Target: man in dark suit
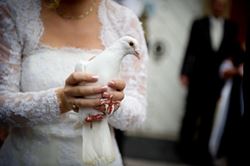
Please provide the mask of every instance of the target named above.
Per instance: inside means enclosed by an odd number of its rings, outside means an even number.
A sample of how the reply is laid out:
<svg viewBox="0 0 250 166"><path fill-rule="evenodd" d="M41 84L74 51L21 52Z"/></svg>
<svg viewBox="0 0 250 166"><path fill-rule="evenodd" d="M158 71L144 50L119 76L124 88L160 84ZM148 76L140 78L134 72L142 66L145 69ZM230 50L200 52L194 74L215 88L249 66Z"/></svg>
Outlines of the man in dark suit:
<svg viewBox="0 0 250 166"><path fill-rule="evenodd" d="M242 123L242 136L241 134L242 140L241 139L242 143L241 150L242 157L241 159L243 164L250 165L250 159L249 161L250 154L249 156L250 146L250 138L249 134L250 128L249 129L250 123L250 115L249 117L250 109L250 13L248 12L247 19L247 28L246 47L246 56L244 66L243 86L244 104L244 111ZM250 1L246 0L247 4L247 11L248 11L250 10Z"/></svg>
<svg viewBox="0 0 250 166"><path fill-rule="evenodd" d="M220 76L219 72L221 64L227 59L237 54L237 48L238 44L237 37L237 27L223 16L226 10L227 0L211 0L212 15L194 21L191 31L186 53L181 71L181 83L188 88L185 111L179 136L179 149L182 158L189 163L201 165L212 165L212 160L209 151L208 144L212 128L215 110L217 102L220 96L221 89L223 85L223 80Z"/></svg>

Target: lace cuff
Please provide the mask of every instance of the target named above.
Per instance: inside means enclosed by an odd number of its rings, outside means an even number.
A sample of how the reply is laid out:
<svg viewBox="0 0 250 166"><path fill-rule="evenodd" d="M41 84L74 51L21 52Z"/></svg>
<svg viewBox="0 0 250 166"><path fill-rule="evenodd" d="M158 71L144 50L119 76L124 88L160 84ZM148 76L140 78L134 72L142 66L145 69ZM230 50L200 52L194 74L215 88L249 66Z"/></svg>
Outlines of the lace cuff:
<svg viewBox="0 0 250 166"><path fill-rule="evenodd" d="M49 90L37 92L25 92L27 93L15 92L1 93L1 97L0 101L1 105L0 112L0 119L1 123L6 123L9 125L17 127L26 126L33 126L39 124L52 123L50 122L54 121L60 117L60 112L59 105L57 102L57 98L54 89Z"/></svg>

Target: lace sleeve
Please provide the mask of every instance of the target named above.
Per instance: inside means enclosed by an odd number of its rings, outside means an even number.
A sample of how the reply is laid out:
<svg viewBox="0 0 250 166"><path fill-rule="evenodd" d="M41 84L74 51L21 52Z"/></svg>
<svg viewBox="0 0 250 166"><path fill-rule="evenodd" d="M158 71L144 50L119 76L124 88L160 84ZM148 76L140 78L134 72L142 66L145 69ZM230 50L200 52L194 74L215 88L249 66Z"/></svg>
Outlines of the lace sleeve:
<svg viewBox="0 0 250 166"><path fill-rule="evenodd" d="M123 129L121 130L132 129L141 126L143 121L145 120L147 103L146 98L146 64L148 57L147 49L145 40L144 35L141 24L137 17L131 12L127 13L125 18L127 23L123 26L123 30L122 35L128 35L132 36L138 40L140 47L140 61L133 56L127 56L124 60L121 69L121 75L122 79L126 80L125 97L121 104L120 108L115 112L113 116L111 116L109 120L110 124L116 128Z"/></svg>
<svg viewBox="0 0 250 166"><path fill-rule="evenodd" d="M20 92L20 84L22 53L22 43L19 39L15 24L12 18L13 18L9 9L6 3L0 1L0 125L23 126L31 126L40 123L47 123L53 120L59 116L59 109L56 96L54 90L52 89L46 91L36 92L27 92L29 93Z"/></svg>

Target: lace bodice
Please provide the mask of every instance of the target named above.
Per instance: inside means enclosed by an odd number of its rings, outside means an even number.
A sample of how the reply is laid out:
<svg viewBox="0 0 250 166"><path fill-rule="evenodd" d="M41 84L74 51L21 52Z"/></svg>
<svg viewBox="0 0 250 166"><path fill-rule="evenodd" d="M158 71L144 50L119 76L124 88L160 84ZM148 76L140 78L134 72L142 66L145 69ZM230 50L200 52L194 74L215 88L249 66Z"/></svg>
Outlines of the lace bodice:
<svg viewBox="0 0 250 166"><path fill-rule="evenodd" d="M39 42L41 36L44 30L43 24L40 18L41 3L40 0L0 0L0 93L0 123L11 126L28 127L47 124L57 123L61 117L59 109L59 104L55 92L56 88L63 86L65 80L59 79L55 82L51 81L50 78L45 78L48 74L44 74L45 70L38 70L26 72L29 69L33 62L31 57L37 57L39 53L41 59L46 58L41 55L41 50L45 50L49 52L71 52L71 54L77 51L82 51L83 54L88 54L92 50L88 50L73 48L53 48L42 46ZM102 28L100 37L105 48L120 37L125 35L129 35L135 37L139 41L141 49L141 60L139 61L130 56L124 59L121 69L121 76L126 82L125 97L119 109L114 115L109 118L109 123L114 127L121 129L128 129L139 125L144 121L146 112L146 69L147 51L142 28L140 23L136 16L129 10L121 6L110 0L102 0L98 12ZM44 65L53 65L52 63L42 64L41 62L37 67ZM45 79L36 80L36 76L42 77ZM35 75L27 75L27 73L32 73ZM56 75L60 73L51 73Z"/></svg>

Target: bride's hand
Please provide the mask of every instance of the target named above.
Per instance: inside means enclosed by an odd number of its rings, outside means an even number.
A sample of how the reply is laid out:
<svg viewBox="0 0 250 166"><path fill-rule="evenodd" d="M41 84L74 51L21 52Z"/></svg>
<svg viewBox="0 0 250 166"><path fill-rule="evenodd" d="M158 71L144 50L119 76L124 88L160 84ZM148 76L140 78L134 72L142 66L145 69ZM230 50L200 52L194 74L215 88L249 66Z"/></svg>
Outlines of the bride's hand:
<svg viewBox="0 0 250 166"><path fill-rule="evenodd" d="M103 104L103 102L101 98L83 98L85 97L93 95L98 95L98 94L103 97L103 93L107 91L107 87L95 86L88 85L84 86L85 83L93 83L97 81L98 80L98 76L96 76L89 74L81 72L74 72L66 79L64 88L60 88L56 90L56 93L59 100L61 113L63 113L67 112L71 110L77 111L77 109L82 108L90 107L91 108L95 108Z"/></svg>

